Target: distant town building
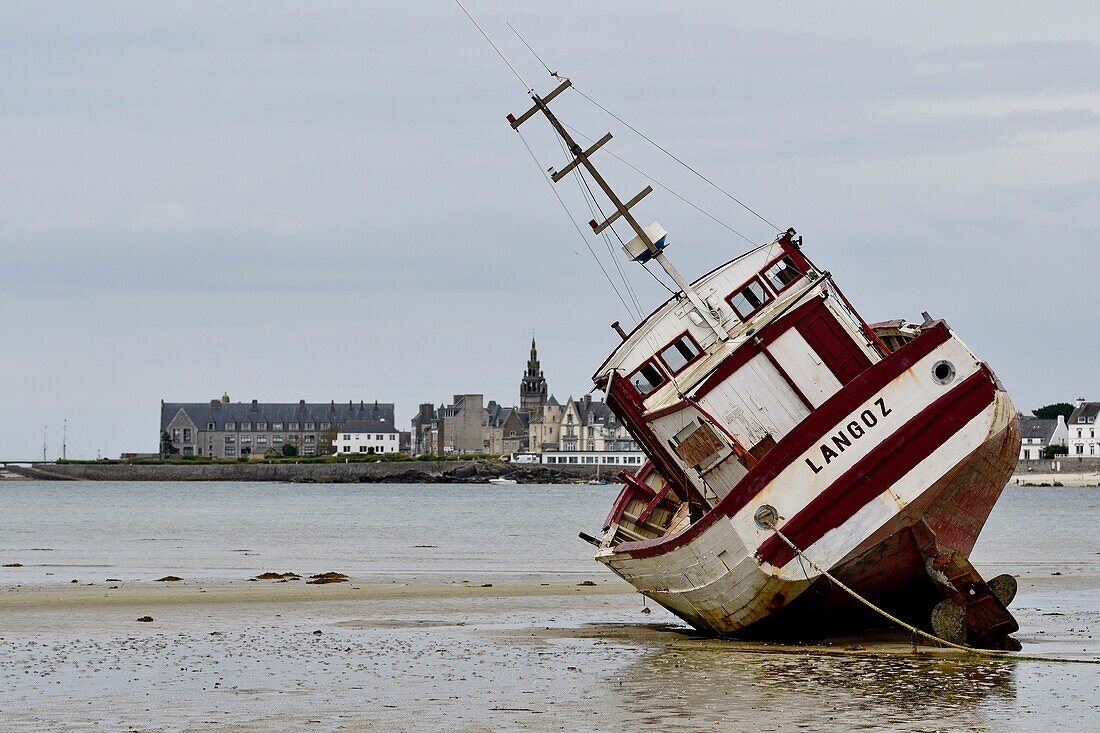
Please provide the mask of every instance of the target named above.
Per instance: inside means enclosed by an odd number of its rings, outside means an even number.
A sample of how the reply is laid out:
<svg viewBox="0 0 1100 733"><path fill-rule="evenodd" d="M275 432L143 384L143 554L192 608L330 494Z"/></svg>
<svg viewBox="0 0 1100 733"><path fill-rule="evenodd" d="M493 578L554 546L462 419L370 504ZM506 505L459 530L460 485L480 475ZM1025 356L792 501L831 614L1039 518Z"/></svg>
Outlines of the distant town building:
<svg viewBox="0 0 1100 733"><path fill-rule="evenodd" d="M420 451L436 455L443 455L451 453L483 453L484 441L482 430L485 420L484 398L482 394L471 393L467 394L454 395L451 405L442 405L438 408L430 430L427 443L431 446L430 450Z"/></svg>
<svg viewBox="0 0 1100 733"><path fill-rule="evenodd" d="M1093 456L1100 455L1100 449L1096 437L1096 420L1100 410L1100 402L1087 402L1082 398L1077 398L1075 408L1068 420L1068 433L1067 444L1069 456Z"/></svg>
<svg viewBox="0 0 1100 733"><path fill-rule="evenodd" d="M627 451L638 451L638 447L626 428L604 402L592 400L591 395L587 394L578 401L570 397L564 408L559 431L559 450L564 451L614 452Z"/></svg>
<svg viewBox="0 0 1100 733"><path fill-rule="evenodd" d="M417 414L411 421L411 428L409 432L410 447L409 452L414 455L438 455L434 441L437 428L437 415L435 406L431 403L421 403Z"/></svg>
<svg viewBox="0 0 1100 733"><path fill-rule="evenodd" d="M526 371L521 381L519 410L529 414L535 414L541 411L542 407L547 401L548 389L547 382L541 369L534 337L532 337L530 353Z"/></svg>
<svg viewBox="0 0 1100 733"><path fill-rule="evenodd" d="M528 437L528 414L513 407L504 407L491 400L486 409L486 420L482 431L483 441L483 452L503 455L515 453L525 450Z"/></svg>
<svg viewBox="0 0 1100 733"><path fill-rule="evenodd" d="M1021 437L1020 460L1034 460L1043 458L1044 449L1050 445L1059 445L1066 446L1068 434L1067 425L1063 416L1059 414L1056 419L1042 419L1037 417L1020 415Z"/></svg>
<svg viewBox="0 0 1100 733"><path fill-rule="evenodd" d="M552 394L541 409L529 416L528 431L528 452L537 453L558 449L560 445L560 429L563 411L563 407Z"/></svg>
<svg viewBox="0 0 1100 733"><path fill-rule="evenodd" d="M301 455L315 455L322 436L342 424L357 420L383 421L392 426L394 422L394 407L392 403L367 402L330 403L263 403L253 400L249 403L232 403L226 393L222 398L198 403L161 403L160 427L162 436L166 433L174 454L227 458L281 454L284 445L293 444Z"/></svg>
<svg viewBox="0 0 1100 733"><path fill-rule="evenodd" d="M393 424L384 420L353 420L340 424L332 442L335 455L354 454L397 454L400 450L400 434Z"/></svg>
<svg viewBox="0 0 1100 733"><path fill-rule="evenodd" d="M410 449L413 453L439 455L457 452L479 452L503 455L565 451L586 451L590 453L626 453L639 465L643 462L637 445L626 429L606 404L587 395L577 401L570 397L564 406L548 392L548 384L539 362L536 342L533 337L528 361L520 385L518 407L508 407L491 400L485 407L482 394L455 395L452 404L435 406L423 402L410 427ZM634 461L623 463L617 465L634 465Z"/></svg>

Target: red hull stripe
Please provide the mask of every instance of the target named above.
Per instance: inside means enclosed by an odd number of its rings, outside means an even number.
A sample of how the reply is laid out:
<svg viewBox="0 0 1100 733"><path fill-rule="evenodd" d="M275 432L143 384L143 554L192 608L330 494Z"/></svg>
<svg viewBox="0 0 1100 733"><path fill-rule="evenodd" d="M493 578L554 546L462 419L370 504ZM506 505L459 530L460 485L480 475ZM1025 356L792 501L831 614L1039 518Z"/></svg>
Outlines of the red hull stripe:
<svg viewBox="0 0 1100 733"><path fill-rule="evenodd" d="M845 417L869 400L892 381L949 339L951 333L945 324L938 323L881 361L873 365L828 399L778 442L708 514L680 533L651 540L621 543L614 551L633 557L648 557L657 556L688 543L722 516L733 516L745 506L793 461L799 458Z"/></svg>
<svg viewBox="0 0 1100 733"><path fill-rule="evenodd" d="M995 394L995 385L990 373L980 370L918 413L817 496L802 510L782 526L785 535L800 548L807 548L831 530L842 525L866 505L900 480L923 460L945 443L992 402ZM757 548L758 557L780 568L796 556L790 547L773 535Z"/></svg>

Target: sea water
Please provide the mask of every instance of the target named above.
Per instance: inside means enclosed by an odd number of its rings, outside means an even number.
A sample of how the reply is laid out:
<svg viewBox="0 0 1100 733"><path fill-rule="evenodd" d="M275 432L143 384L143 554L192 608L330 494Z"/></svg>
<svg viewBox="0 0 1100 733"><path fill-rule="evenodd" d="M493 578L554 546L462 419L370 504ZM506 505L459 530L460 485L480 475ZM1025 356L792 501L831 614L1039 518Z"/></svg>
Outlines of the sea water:
<svg viewBox="0 0 1100 733"><path fill-rule="evenodd" d="M260 570L304 572L335 570L363 578L471 574L593 573L592 547L578 538L579 530L597 535L619 487L576 485L407 485L180 482L0 482L0 564L21 563L22 568L0 568L0 583L84 580L110 576L130 581L170 574L193 578L244 578ZM1100 490L1093 488L1009 487L994 509L971 557L977 566L1004 572L1052 567L1095 568L1100 564Z"/></svg>

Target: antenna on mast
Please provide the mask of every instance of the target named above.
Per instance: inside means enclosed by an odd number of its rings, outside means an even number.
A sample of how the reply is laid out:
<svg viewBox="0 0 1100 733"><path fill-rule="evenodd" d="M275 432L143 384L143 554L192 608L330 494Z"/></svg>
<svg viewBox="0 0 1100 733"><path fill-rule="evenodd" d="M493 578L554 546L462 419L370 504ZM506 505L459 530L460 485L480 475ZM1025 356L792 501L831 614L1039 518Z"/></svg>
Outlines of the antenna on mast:
<svg viewBox="0 0 1100 733"><path fill-rule="evenodd" d="M563 78L560 84L544 97L529 89L534 105L518 117L508 114L507 119L513 129L517 130L525 122L538 113L542 113L574 158L559 171L551 168L551 180L556 183L579 167L583 168L597 184L614 207L614 211L603 222L591 221L590 226L596 234L602 233L620 218L626 221L636 235L624 245L624 250L635 261L643 264L651 259L656 260L689 300L701 318L722 341L728 340L729 333L710 308L663 254L666 243L667 232L656 222L643 228L631 212L632 208L653 190L648 185L625 204L592 163L590 157L613 138L610 132L606 134L587 149L582 149L550 109L548 103L572 85L568 78Z"/></svg>
<svg viewBox="0 0 1100 733"><path fill-rule="evenodd" d="M62 451L62 460L66 460L67 456L67 417L63 422L63 428Z"/></svg>
<svg viewBox="0 0 1100 733"><path fill-rule="evenodd" d="M47 463L47 432L48 426L44 425L43 432L43 442L42 447L43 463Z"/></svg>

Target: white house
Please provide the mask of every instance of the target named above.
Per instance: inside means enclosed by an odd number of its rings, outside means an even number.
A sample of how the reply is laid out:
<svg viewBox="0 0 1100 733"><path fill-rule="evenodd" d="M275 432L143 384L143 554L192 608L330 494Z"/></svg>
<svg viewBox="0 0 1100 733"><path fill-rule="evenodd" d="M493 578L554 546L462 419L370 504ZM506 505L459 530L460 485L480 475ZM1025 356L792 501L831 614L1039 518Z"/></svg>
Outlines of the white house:
<svg viewBox="0 0 1100 733"><path fill-rule="evenodd" d="M332 445L337 455L349 454L393 454L399 451L399 432L390 422L383 420L365 420L361 421L350 421L340 425Z"/></svg>
<svg viewBox="0 0 1100 733"><path fill-rule="evenodd" d="M1020 460L1034 460L1043 458L1043 451L1049 445L1067 445L1068 432L1066 423L1062 415L1058 415L1056 419L1043 419L1031 416L1020 415L1021 437Z"/></svg>
<svg viewBox="0 0 1100 733"><path fill-rule="evenodd" d="M1100 402L1086 402L1083 397L1076 400L1076 406L1068 421L1068 435L1067 444L1069 457L1080 456L1100 456L1100 444L1097 440L1096 431L1096 423L1097 417L1100 412Z"/></svg>

